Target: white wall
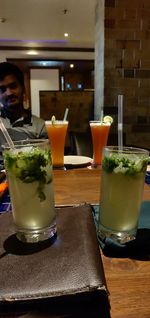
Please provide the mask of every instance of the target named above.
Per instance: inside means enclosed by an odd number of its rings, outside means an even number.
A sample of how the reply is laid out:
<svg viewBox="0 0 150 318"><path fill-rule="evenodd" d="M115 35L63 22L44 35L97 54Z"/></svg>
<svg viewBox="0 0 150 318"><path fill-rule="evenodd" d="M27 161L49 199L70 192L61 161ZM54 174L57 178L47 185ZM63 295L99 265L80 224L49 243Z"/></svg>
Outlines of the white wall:
<svg viewBox="0 0 150 318"><path fill-rule="evenodd" d="M57 69L31 69L30 72L30 77L31 97L31 104L32 114L36 115L40 117L40 106L39 91L42 90L59 90L59 70Z"/></svg>
<svg viewBox="0 0 150 318"><path fill-rule="evenodd" d="M5 54L0 53L0 63L3 62L7 61L6 60L6 58Z"/></svg>

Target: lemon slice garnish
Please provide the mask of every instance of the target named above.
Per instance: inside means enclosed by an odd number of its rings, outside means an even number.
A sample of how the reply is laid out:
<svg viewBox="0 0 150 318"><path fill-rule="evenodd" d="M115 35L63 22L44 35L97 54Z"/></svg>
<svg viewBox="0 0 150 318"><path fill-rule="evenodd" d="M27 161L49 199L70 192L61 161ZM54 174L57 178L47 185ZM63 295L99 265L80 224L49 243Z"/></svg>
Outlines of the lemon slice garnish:
<svg viewBox="0 0 150 318"><path fill-rule="evenodd" d="M107 115L108 116L104 116L103 121L104 123L108 123L112 124L113 122L113 118L111 116Z"/></svg>
<svg viewBox="0 0 150 318"><path fill-rule="evenodd" d="M56 117L53 115L51 118L52 125L54 125L56 121Z"/></svg>

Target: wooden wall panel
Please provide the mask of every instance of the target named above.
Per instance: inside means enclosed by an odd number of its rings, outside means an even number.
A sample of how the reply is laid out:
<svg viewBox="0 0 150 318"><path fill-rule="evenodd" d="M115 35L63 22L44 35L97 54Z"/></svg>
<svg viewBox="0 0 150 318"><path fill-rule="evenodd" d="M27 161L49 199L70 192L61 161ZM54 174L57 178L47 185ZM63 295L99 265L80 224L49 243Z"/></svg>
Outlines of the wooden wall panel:
<svg viewBox="0 0 150 318"><path fill-rule="evenodd" d="M94 93L91 91L40 91L40 117L46 120L50 120L53 115L58 119L62 120L64 116L65 110L67 108L69 108L68 118L69 122L69 130L73 132L86 132L89 126L89 120L93 118L93 98Z"/></svg>

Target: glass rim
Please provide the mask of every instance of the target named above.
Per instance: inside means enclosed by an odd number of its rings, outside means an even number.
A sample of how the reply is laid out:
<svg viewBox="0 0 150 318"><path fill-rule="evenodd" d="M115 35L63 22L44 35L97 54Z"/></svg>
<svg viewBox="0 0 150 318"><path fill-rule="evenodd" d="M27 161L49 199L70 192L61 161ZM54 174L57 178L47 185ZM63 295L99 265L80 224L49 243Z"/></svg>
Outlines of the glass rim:
<svg viewBox="0 0 150 318"><path fill-rule="evenodd" d="M90 119L89 124L93 124L97 125L95 124L100 125L104 125L109 126L113 123L107 122L106 122L99 120L91 120Z"/></svg>
<svg viewBox="0 0 150 318"><path fill-rule="evenodd" d="M49 144L49 140L48 138L46 139L28 139L13 141L15 147L14 148L24 147L29 146L35 146L40 145L46 143L44 144ZM3 150L14 149L11 147L6 143L3 143L5 144L1 144L3 145L1 146Z"/></svg>
<svg viewBox="0 0 150 318"><path fill-rule="evenodd" d="M131 146L123 146L122 148L118 146L105 146L103 150L106 151L110 151L116 153L114 152L126 153L130 154L128 153L137 154L142 153L146 155L146 153L149 157L149 150L143 148Z"/></svg>
<svg viewBox="0 0 150 318"><path fill-rule="evenodd" d="M103 122L102 120L102 122L99 120L93 120L89 121L89 124L101 125L105 126L103 125L107 126L110 126L112 124L109 122Z"/></svg>
<svg viewBox="0 0 150 318"><path fill-rule="evenodd" d="M53 124L53 125L62 123L65 124L70 123L68 122L70 121L66 120L61 119L63 120L58 120L56 119ZM52 124L52 120L47 120L46 119L45 124Z"/></svg>

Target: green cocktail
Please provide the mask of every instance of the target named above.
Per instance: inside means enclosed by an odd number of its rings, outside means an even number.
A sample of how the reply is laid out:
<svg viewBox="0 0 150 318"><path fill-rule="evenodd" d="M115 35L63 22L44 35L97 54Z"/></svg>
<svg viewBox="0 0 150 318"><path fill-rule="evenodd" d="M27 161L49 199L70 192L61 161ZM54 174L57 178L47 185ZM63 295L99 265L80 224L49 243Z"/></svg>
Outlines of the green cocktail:
<svg viewBox="0 0 150 318"><path fill-rule="evenodd" d="M12 207L13 218L16 226L17 237L24 242L36 242L41 241L53 236L56 232L54 198L52 171L51 157L48 140L31 140L27 141L16 142L14 148L5 147L3 153L4 159L4 163L6 170Z"/></svg>
<svg viewBox="0 0 150 318"><path fill-rule="evenodd" d="M138 224L141 203L145 176L149 154L147 150L129 147L119 150L118 147L110 147L104 147L102 167L101 196L99 222L99 235L101 239L105 239L106 236L111 237L118 242L123 243L135 238Z"/></svg>

